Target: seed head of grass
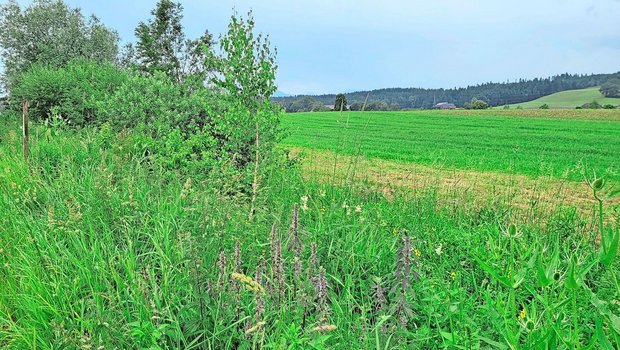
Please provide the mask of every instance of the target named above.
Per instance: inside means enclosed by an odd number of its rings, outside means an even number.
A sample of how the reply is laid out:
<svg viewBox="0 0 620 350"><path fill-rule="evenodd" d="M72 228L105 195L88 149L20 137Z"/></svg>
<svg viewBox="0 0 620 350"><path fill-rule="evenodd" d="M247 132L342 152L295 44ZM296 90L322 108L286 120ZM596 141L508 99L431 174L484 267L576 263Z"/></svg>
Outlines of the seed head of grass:
<svg viewBox="0 0 620 350"><path fill-rule="evenodd" d="M235 272L231 274L232 279L240 283L241 284L248 290L255 293L264 293L265 289L257 282L251 277L241 273L239 273Z"/></svg>

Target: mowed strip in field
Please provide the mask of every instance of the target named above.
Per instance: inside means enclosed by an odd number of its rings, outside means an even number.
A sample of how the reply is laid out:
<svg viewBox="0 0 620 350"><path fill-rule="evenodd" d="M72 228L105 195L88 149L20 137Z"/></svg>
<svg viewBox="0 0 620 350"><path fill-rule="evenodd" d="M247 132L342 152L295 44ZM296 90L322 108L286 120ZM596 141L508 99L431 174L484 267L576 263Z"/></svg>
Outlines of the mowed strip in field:
<svg viewBox="0 0 620 350"><path fill-rule="evenodd" d="M547 176L552 178L576 181L583 181L583 174L603 176L612 182L620 183L620 111L488 111L422 111L400 112L324 112L287 114L283 122L290 134L282 143L289 146L332 151L336 153L425 165L437 167L523 175L531 177Z"/></svg>
<svg viewBox="0 0 620 350"><path fill-rule="evenodd" d="M293 150L293 155L304 153L304 168L308 175L340 183L352 178L371 181L388 191L392 187L422 188L435 186L444 194L452 194L454 199L487 201L500 199L509 204L525 209L534 206L554 207L566 204L575 205L585 212L592 209L593 199L583 177L583 172L607 177L610 186L620 186L620 113L607 111L511 111L507 113L503 111L418 111L412 112L320 113L288 114L284 122L291 134L283 143Z"/></svg>

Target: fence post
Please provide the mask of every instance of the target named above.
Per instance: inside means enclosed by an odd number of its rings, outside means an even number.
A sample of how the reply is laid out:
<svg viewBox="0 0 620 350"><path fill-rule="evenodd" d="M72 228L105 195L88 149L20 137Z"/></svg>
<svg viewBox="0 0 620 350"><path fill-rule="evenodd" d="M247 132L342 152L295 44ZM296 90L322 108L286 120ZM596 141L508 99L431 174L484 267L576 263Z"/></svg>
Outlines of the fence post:
<svg viewBox="0 0 620 350"><path fill-rule="evenodd" d="M29 105L28 101L24 101L23 104L23 148L24 160L26 161L28 160L29 150Z"/></svg>

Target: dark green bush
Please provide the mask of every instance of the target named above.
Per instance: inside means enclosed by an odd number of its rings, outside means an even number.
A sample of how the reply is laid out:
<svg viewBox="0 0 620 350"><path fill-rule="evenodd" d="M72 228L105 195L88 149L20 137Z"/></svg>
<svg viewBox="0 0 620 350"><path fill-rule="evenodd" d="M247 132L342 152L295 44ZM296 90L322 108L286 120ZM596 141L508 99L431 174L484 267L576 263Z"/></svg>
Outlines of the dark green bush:
<svg viewBox="0 0 620 350"><path fill-rule="evenodd" d="M584 109L598 109L602 108L601 104L597 101L595 100L589 103L586 103L581 106L583 110Z"/></svg>
<svg viewBox="0 0 620 350"><path fill-rule="evenodd" d="M548 109L550 108L548 104L547 105L546 103L542 105L538 108L541 109Z"/></svg>
<svg viewBox="0 0 620 350"><path fill-rule="evenodd" d="M53 107L68 123L79 126L83 126L95 122L97 118L97 101L105 100L106 96L111 93L127 79L127 74L111 64L94 62L83 59L70 62L65 68L51 68L39 65L35 66L20 76L11 93L11 104L14 109L19 109L22 101L28 100L30 104L30 115L33 120L43 120L48 118Z"/></svg>

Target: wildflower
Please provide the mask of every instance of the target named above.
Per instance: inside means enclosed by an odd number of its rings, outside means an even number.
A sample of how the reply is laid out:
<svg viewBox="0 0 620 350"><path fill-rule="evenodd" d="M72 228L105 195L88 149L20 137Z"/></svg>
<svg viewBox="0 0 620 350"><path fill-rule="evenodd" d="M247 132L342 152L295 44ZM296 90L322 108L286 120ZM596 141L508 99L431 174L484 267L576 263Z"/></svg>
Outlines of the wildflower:
<svg viewBox="0 0 620 350"><path fill-rule="evenodd" d="M380 225L383 227L386 227L387 226L387 222L384 220L382 220Z"/></svg>
<svg viewBox="0 0 620 350"><path fill-rule="evenodd" d="M453 270L450 274L452 280L454 281L456 277L456 274Z"/></svg>
<svg viewBox="0 0 620 350"><path fill-rule="evenodd" d="M321 190L320 192L320 196L322 197L326 197L326 193L325 190Z"/></svg>
<svg viewBox="0 0 620 350"><path fill-rule="evenodd" d="M260 330L265 326L266 322L262 321L260 322L257 323L257 324L250 328L245 331L245 335L250 335Z"/></svg>
<svg viewBox="0 0 620 350"><path fill-rule="evenodd" d="M320 211L323 215L326 211L326 210L323 206L321 209L320 207Z"/></svg>
<svg viewBox="0 0 620 350"><path fill-rule="evenodd" d="M357 205L355 208L355 212L360 214L362 213L362 209L360 205Z"/></svg>
<svg viewBox="0 0 620 350"><path fill-rule="evenodd" d="M231 274L231 277L238 282L242 284L250 291L256 293L264 293L264 288L257 282L249 276L239 273L235 272Z"/></svg>
<svg viewBox="0 0 620 350"><path fill-rule="evenodd" d="M261 319L265 309L264 301L263 297L261 293L255 293L255 302L256 304L254 318L257 321ZM262 275L265 268L265 261L262 259L255 272L254 279L258 285L262 285Z"/></svg>
<svg viewBox="0 0 620 350"><path fill-rule="evenodd" d="M305 195L301 197L301 208L303 211L307 211L308 209L308 196Z"/></svg>
<svg viewBox="0 0 620 350"><path fill-rule="evenodd" d="M346 201L344 203L343 201L342 208L344 209L348 209L349 207Z"/></svg>
<svg viewBox="0 0 620 350"><path fill-rule="evenodd" d="M420 258L421 254L420 250L416 248L414 251L415 254L418 258L419 256Z"/></svg>
<svg viewBox="0 0 620 350"><path fill-rule="evenodd" d="M311 245L311 252L309 260L310 274L310 278L314 275L318 267L318 259L317 244L313 242Z"/></svg>
<svg viewBox="0 0 620 350"><path fill-rule="evenodd" d="M441 244L435 249L435 253L439 256L441 256L442 252L442 244Z"/></svg>
<svg viewBox="0 0 620 350"><path fill-rule="evenodd" d="M520 313L519 316L519 318L523 320L524 319L525 319L527 315L526 312L525 308L523 308Z"/></svg>
<svg viewBox="0 0 620 350"><path fill-rule="evenodd" d="M235 270L238 271L242 271L242 269L241 264L242 266L241 257L241 251L239 242L238 241L235 243L234 254Z"/></svg>
<svg viewBox="0 0 620 350"><path fill-rule="evenodd" d="M395 235L398 233L399 229L397 228L393 228L392 233L393 231L394 236Z"/></svg>

